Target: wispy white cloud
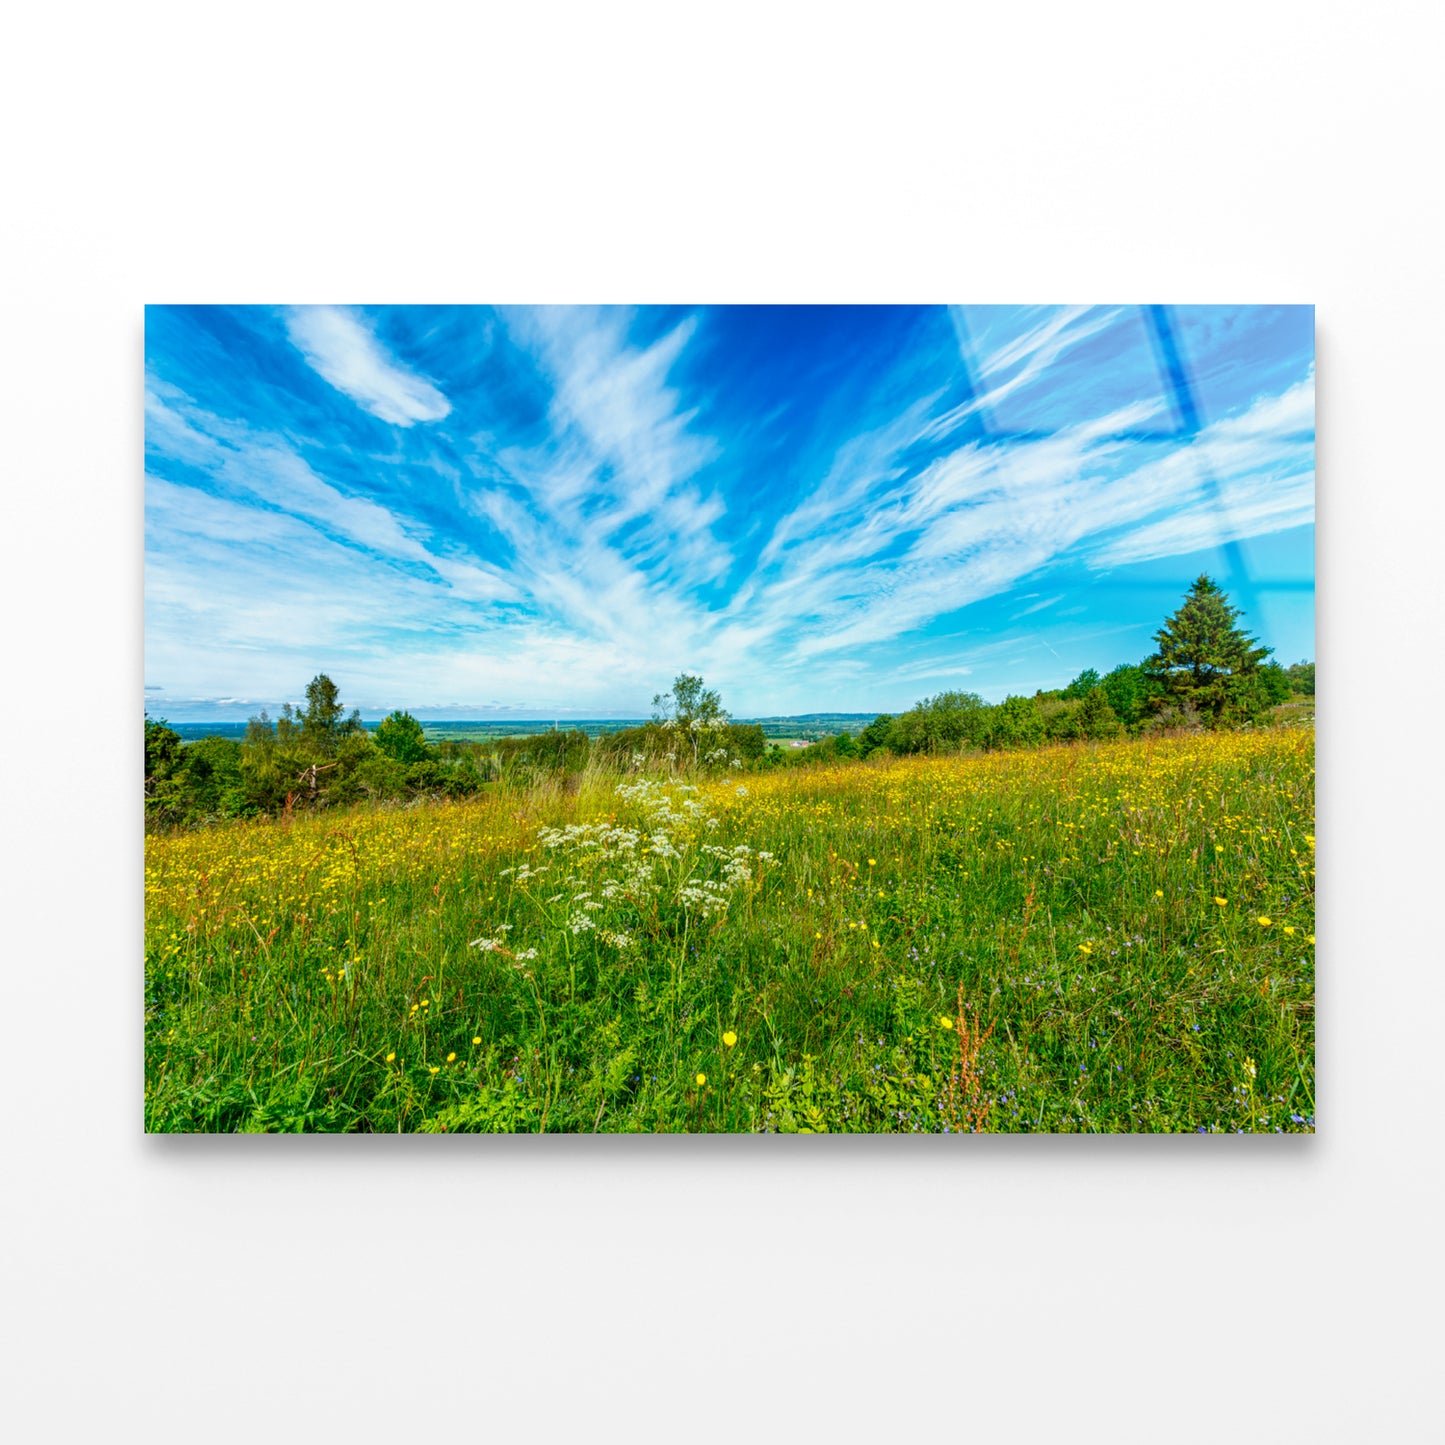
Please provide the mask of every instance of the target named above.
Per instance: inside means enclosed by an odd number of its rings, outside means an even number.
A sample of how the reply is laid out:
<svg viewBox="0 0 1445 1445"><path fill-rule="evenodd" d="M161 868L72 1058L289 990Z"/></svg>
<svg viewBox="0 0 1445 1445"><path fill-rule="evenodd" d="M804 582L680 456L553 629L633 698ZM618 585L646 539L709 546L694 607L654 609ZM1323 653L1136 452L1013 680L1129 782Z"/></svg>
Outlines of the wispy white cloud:
<svg viewBox="0 0 1445 1445"><path fill-rule="evenodd" d="M324 662L359 705L516 706L539 713L613 710L622 700L644 701L682 667L704 672L735 706L808 707L870 688L965 676L1002 655L909 647L942 617L1028 582L1010 623L1047 612L1050 640L1011 637L1006 646L1044 667L1069 609L1048 570L1060 563L1102 569L1198 549L1313 519L1313 379L1219 419L1189 441L1131 441L1167 407L1161 395L1101 409L1045 436L996 444L963 427L969 416L1043 380L1058 357L1111 324L1111 311L1042 311L994 350L973 356L983 395L960 407L926 386L860 411L854 434L806 455L788 506L771 496L755 521L728 514L728 452L678 378L697 328L691 320L639 341L635 316L618 309L505 311L495 332L530 366L543 420L518 431L438 428L424 445L401 437L358 473L335 468L315 444L212 413L156 377L148 395L147 444L156 454L205 476L205 487L154 478L148 488L148 670L211 696L263 696L281 667L305 676ZM292 337L321 375L375 414L403 425L448 416L448 399L386 355L362 316L319 307L287 315ZM456 514L437 524L434 496L415 506L409 471L421 455Z"/></svg>
<svg viewBox="0 0 1445 1445"><path fill-rule="evenodd" d="M1053 597L1036 602L1011 615L1010 621L1016 621L1024 617L1051 607L1063 599L1066 594L1060 593Z"/></svg>
<svg viewBox="0 0 1445 1445"><path fill-rule="evenodd" d="M299 306L286 309L284 319L289 338L307 361L327 382L380 419L407 428L418 422L436 422L447 416L452 409L448 400L432 382L404 368L387 352L362 317L348 309L331 306Z"/></svg>
<svg viewBox="0 0 1445 1445"><path fill-rule="evenodd" d="M389 508L367 498L351 495L320 476L284 439L212 416L172 391L169 398L154 386L146 394L147 444L208 473L214 481L233 493L247 494L273 508L308 521L387 560L422 564L473 600L517 599L514 586L496 566L447 555L431 548L415 534L420 529L414 519L405 526ZM268 527L268 511L235 508L231 520L240 540ZM196 514L203 517L217 498L197 491Z"/></svg>

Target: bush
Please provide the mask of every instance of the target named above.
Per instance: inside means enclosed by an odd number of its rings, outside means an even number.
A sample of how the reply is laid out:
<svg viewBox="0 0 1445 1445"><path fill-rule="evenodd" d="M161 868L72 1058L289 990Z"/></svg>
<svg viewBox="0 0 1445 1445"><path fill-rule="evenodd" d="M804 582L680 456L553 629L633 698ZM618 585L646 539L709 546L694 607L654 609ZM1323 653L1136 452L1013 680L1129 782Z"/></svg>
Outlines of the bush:
<svg viewBox="0 0 1445 1445"><path fill-rule="evenodd" d="M881 714L863 729L858 738L859 755L865 758L875 751L887 748L890 731L894 720L893 715Z"/></svg>
<svg viewBox="0 0 1445 1445"><path fill-rule="evenodd" d="M923 701L896 719L889 731L887 744L891 751L903 755L924 752L955 751L964 746L982 747L987 745L991 710L978 695L970 693L945 692Z"/></svg>
<svg viewBox="0 0 1445 1445"><path fill-rule="evenodd" d="M991 710L988 722L988 747L994 748L1034 747L1045 741L1046 733L1043 711L1033 698L1010 696Z"/></svg>
<svg viewBox="0 0 1445 1445"><path fill-rule="evenodd" d="M419 721L408 712L394 711L378 725L375 735L375 745L384 753L400 762L408 764L421 761L432 755L432 751L426 743L423 728Z"/></svg>

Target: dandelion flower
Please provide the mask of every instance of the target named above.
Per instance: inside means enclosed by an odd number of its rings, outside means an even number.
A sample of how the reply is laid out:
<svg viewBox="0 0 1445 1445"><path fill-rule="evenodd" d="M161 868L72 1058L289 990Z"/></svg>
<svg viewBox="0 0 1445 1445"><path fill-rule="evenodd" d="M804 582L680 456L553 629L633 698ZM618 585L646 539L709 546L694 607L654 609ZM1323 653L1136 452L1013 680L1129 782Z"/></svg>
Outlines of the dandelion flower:
<svg viewBox="0 0 1445 1445"><path fill-rule="evenodd" d="M705 1073L700 1072L696 1074L696 1083L698 1087L702 1087L706 1085L707 1081L707 1077Z"/></svg>
<svg viewBox="0 0 1445 1445"><path fill-rule="evenodd" d="M474 1046L479 1045L482 1041L480 1036L474 1036L471 1041Z"/></svg>
<svg viewBox="0 0 1445 1445"><path fill-rule="evenodd" d="M451 1052L447 1055L446 1062L451 1063L455 1061L457 1056L455 1052Z"/></svg>
<svg viewBox="0 0 1445 1445"><path fill-rule="evenodd" d="M1256 918L1257 924L1262 927L1269 927L1273 924L1269 916L1261 915Z"/></svg>
<svg viewBox="0 0 1445 1445"><path fill-rule="evenodd" d="M953 1029L953 1021L950 1017L946 1016L940 1016L938 1021L940 1026L945 1029Z"/></svg>
<svg viewBox="0 0 1445 1445"><path fill-rule="evenodd" d="M722 1039L725 1046L730 1049L736 1045L737 1041L737 1034L733 1031L729 1030L723 1034Z"/></svg>

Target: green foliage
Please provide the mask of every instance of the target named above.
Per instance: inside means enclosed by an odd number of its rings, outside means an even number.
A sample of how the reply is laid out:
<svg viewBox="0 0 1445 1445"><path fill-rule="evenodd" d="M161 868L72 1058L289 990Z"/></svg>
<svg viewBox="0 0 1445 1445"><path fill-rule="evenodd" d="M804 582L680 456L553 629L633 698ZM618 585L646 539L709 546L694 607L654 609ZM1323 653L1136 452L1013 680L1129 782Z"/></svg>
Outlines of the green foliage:
<svg viewBox="0 0 1445 1445"><path fill-rule="evenodd" d="M1315 696L1315 663L1303 661L1290 666L1285 670L1293 693L1299 695L1311 697Z"/></svg>
<svg viewBox="0 0 1445 1445"><path fill-rule="evenodd" d="M1016 748L1037 746L1045 740L1045 722L1041 707L1034 698L1010 696L988 712L988 745L992 748Z"/></svg>
<svg viewBox="0 0 1445 1445"><path fill-rule="evenodd" d="M889 732L887 745L890 751L901 756L913 754L955 751L964 746L983 747L988 743L992 710L977 694L951 691L924 700L894 720Z"/></svg>
<svg viewBox="0 0 1445 1445"><path fill-rule="evenodd" d="M1168 619L1155 637L1159 649L1142 664L1145 673L1161 685L1165 702L1182 711L1187 708L1196 713L1205 727L1225 727L1253 721L1269 709L1268 695L1259 678L1260 665L1272 650L1259 645L1235 624L1241 611L1229 604L1226 594L1206 575L1198 577L1181 608Z"/></svg>
<svg viewBox="0 0 1445 1445"><path fill-rule="evenodd" d="M144 740L145 756L145 778L147 797L151 796L154 785L170 777L178 763L182 747L181 737L174 730L168 727L164 719L151 719L147 713L145 720Z"/></svg>
<svg viewBox="0 0 1445 1445"><path fill-rule="evenodd" d="M222 819L246 816L257 810L247 794L241 770L241 745L235 740L209 735L186 745L170 727L147 718L145 742L146 755L145 806L147 827L193 826Z"/></svg>
<svg viewBox="0 0 1445 1445"><path fill-rule="evenodd" d="M590 755L590 744L586 734L579 730L556 730L552 732L523 737L499 740L495 745L495 754L502 777L519 783L539 776L582 771Z"/></svg>
<svg viewBox="0 0 1445 1445"><path fill-rule="evenodd" d="M675 680L671 691L653 697L654 721L660 726L676 730L683 740L683 746L691 749L692 761L697 763L705 752L716 752L717 743L708 735L721 731L730 722L730 714L722 707L718 691L705 688L703 677L681 673Z"/></svg>
<svg viewBox="0 0 1445 1445"><path fill-rule="evenodd" d="M1078 701L1084 698L1102 682L1095 668L1087 668L1069 683L1062 693L1065 700Z"/></svg>
<svg viewBox="0 0 1445 1445"><path fill-rule="evenodd" d="M1121 733L1122 727L1102 687L1096 685L1085 695L1078 709L1078 720L1083 736L1097 740L1114 738Z"/></svg>
<svg viewBox="0 0 1445 1445"><path fill-rule="evenodd" d="M326 674L318 674L306 687L306 708L301 720L303 738L312 754L327 757L334 755L343 738L362 730L359 712L353 711L349 718L344 716L336 684Z"/></svg>
<svg viewBox="0 0 1445 1445"><path fill-rule="evenodd" d="M1127 730L1136 732L1151 710L1152 700L1163 697L1163 687L1157 680L1149 676L1141 665L1123 664L1115 668L1104 677L1100 685L1115 715Z"/></svg>
<svg viewBox="0 0 1445 1445"><path fill-rule="evenodd" d="M759 724L744 724L729 722L721 734L730 754L744 761L756 761L762 757L766 749L766 739L763 727Z"/></svg>
<svg viewBox="0 0 1445 1445"><path fill-rule="evenodd" d="M881 714L866 726L859 735L858 744L860 756L865 758L874 752L887 748L894 717L890 714Z"/></svg>
<svg viewBox="0 0 1445 1445"><path fill-rule="evenodd" d="M653 700L654 720L662 722L671 720L684 729L726 720L729 715L723 710L718 692L706 688L701 677L684 673L678 675L669 693L655 695Z"/></svg>
<svg viewBox="0 0 1445 1445"><path fill-rule="evenodd" d="M393 711L378 726L374 735L376 746L389 757L406 764L422 761L431 755L421 723L407 711Z"/></svg>
<svg viewBox="0 0 1445 1445"><path fill-rule="evenodd" d="M1261 692L1267 706L1274 706L1289 700L1293 692L1290 678L1286 670L1277 663L1271 661L1264 664L1259 670L1259 684Z"/></svg>

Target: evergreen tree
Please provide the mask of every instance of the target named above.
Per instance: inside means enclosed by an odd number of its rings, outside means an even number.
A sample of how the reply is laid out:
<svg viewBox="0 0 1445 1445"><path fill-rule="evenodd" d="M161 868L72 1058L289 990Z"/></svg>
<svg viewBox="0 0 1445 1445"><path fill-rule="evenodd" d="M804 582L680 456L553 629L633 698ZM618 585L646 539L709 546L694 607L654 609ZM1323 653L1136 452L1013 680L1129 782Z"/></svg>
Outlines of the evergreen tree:
<svg viewBox="0 0 1445 1445"><path fill-rule="evenodd" d="M1077 714L1078 725L1084 736L1093 739L1104 739L1118 736L1121 730L1120 723L1102 687L1096 686L1088 692L1079 706Z"/></svg>
<svg viewBox="0 0 1445 1445"><path fill-rule="evenodd" d="M409 764L426 760L431 756L431 750L427 745L421 723L406 711L393 711L377 727L375 735L376 746L384 753L400 762Z"/></svg>
<svg viewBox="0 0 1445 1445"><path fill-rule="evenodd" d="M1224 591L1206 575L1201 575L1192 586L1181 608L1169 618L1154 637L1159 649L1141 664L1145 677L1161 684L1164 704L1192 708L1207 727L1218 727L1251 721L1269 708L1269 690L1262 685L1261 663L1272 653L1235 624L1241 610L1230 605Z"/></svg>

